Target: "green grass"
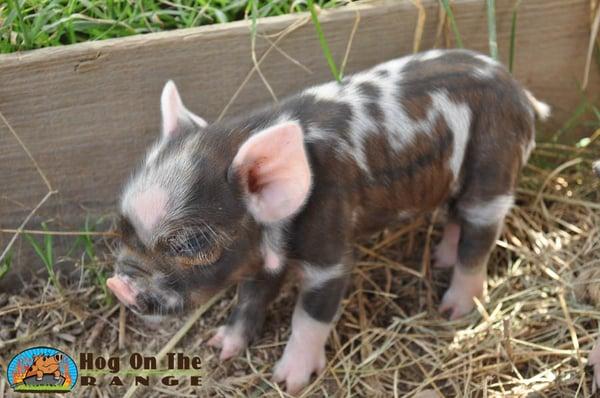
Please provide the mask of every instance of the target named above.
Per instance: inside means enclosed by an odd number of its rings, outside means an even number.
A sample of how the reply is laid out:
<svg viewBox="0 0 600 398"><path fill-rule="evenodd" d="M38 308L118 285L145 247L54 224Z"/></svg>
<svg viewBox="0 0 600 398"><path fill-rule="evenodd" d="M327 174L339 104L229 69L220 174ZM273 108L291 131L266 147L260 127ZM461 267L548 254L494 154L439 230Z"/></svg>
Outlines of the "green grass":
<svg viewBox="0 0 600 398"><path fill-rule="evenodd" d="M596 105L589 100L583 93L579 104L573 111L571 115L559 130L552 136L551 141L554 142L559 142L562 137L568 136L571 131L578 127L582 126L590 130L591 135L596 129L600 129L600 111Z"/></svg>
<svg viewBox="0 0 600 398"><path fill-rule="evenodd" d="M4 53L97 40L218 23L222 23L244 19L248 13L250 3L255 3L255 10L254 18L287 14L292 12L307 11L307 0L299 0L138 0L134 1L110 0L0 0L0 52ZM349 0L314 0L315 4L322 8L331 8L346 4Z"/></svg>
<svg viewBox="0 0 600 398"><path fill-rule="evenodd" d="M338 69L331 53L318 18L317 11L313 0L308 0L308 6L311 16L311 18L315 27L320 44L322 48L323 53L326 59L332 74L336 81L341 82L342 78L341 74Z"/></svg>
<svg viewBox="0 0 600 398"><path fill-rule="evenodd" d="M514 5L512 10L511 25L510 39L509 48L509 58L508 67L511 74L513 71L515 55L516 45L516 37L517 25L518 9L522 0L517 0Z"/></svg>
<svg viewBox="0 0 600 398"><path fill-rule="evenodd" d="M62 288L55 272L54 242L54 236L51 234L46 234L42 235L42 243L29 234L24 234L24 235L46 268L51 283L56 287L59 292L62 292ZM46 223L40 223L44 231L48 230Z"/></svg>
<svg viewBox="0 0 600 398"><path fill-rule="evenodd" d="M68 236L64 236L59 244L56 239L58 233L50 229L47 223L42 222L35 232L21 234L29 244L47 271L48 279L61 295L66 291L57 273L57 257L63 264L74 264L82 267L85 277L85 283L89 286L96 286L101 293L99 297L102 306L111 306L115 300L106 285L106 281L112 271L112 261L98 255L98 247L102 252L106 247L106 242L96 239L109 228L110 222L105 216L94 220L87 216L84 225L77 231L69 231ZM9 252L0 263L0 280L13 269L13 253ZM71 245L68 250L64 250L67 243ZM73 269L69 265L68 269Z"/></svg>
<svg viewBox="0 0 600 398"><path fill-rule="evenodd" d="M91 217L86 217L84 225L70 236L64 239L72 239L70 248L60 257L62 261L73 262L81 266L86 272L86 279L88 284L97 286L102 293L102 305L109 306L113 304L113 297L107 289L106 281L113 267L107 267L107 262L99 259L97 253L98 243L97 238L97 232L107 230L107 218L99 218L92 221ZM23 233L24 238L30 245L46 269L50 281L62 295L63 289L56 271L56 253L61 250L62 245L57 245L55 232L50 230L45 222L42 222L39 228L42 232L33 234ZM12 256L10 252L0 264L0 280L12 269Z"/></svg>
<svg viewBox="0 0 600 398"><path fill-rule="evenodd" d="M91 222L89 217L87 217L84 225L80 231L81 235L77 237L74 245L71 251L76 251L79 247L83 247L82 266L90 271L94 282L100 289L102 291L105 303L108 306L112 305L113 299L112 301L113 296L109 293L106 285L106 281L108 277L107 273L98 263L98 259L96 253L96 245L92 237L91 233L97 231L97 227L103 223L103 219L102 218L93 223Z"/></svg>
<svg viewBox="0 0 600 398"><path fill-rule="evenodd" d="M11 251L10 250L0 264L0 280L9 272L12 267L12 255L13 255Z"/></svg>
<svg viewBox="0 0 600 398"><path fill-rule="evenodd" d="M454 15L449 3L449 0L439 0L443 6L446 14L450 23L451 27L455 37L456 47L459 48L464 48L462 38L459 31L455 20Z"/></svg>
<svg viewBox="0 0 600 398"><path fill-rule="evenodd" d="M490 55L494 60L498 60L498 50L496 30L495 0L486 0L487 8L488 39L490 51Z"/></svg>

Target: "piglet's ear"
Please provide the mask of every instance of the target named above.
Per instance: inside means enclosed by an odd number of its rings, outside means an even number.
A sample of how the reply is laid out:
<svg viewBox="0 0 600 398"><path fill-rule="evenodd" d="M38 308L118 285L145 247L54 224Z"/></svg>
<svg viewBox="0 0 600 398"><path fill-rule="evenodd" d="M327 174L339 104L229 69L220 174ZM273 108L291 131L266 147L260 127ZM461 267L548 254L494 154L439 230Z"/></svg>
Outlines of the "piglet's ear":
<svg viewBox="0 0 600 398"><path fill-rule="evenodd" d="M180 127L181 123L190 122L194 123L200 127L206 127L207 124L205 120L191 112L185 107L182 101L174 82L170 80L165 85L162 92L161 99L162 127L162 136L167 139L175 136Z"/></svg>
<svg viewBox="0 0 600 398"><path fill-rule="evenodd" d="M256 220L263 223L273 223L289 217L298 211L307 200L312 182L312 178L308 161L305 150L302 129L297 123L287 122L269 128L253 135L241 146L232 163L232 169L240 178L244 186L248 208Z"/></svg>

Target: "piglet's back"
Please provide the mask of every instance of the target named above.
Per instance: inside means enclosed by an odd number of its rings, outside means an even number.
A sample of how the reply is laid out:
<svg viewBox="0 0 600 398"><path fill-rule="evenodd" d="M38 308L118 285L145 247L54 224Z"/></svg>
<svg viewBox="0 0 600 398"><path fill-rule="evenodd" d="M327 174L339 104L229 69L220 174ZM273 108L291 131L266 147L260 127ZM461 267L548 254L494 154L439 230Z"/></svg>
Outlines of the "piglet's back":
<svg viewBox="0 0 600 398"><path fill-rule="evenodd" d="M369 219L388 219L390 211L426 211L467 190L477 193L478 197L496 195L514 182L516 174L532 148L534 136L534 113L532 105L525 92L502 65L486 56L466 50L433 50L387 62L366 71L347 77L340 83L332 82L310 88L282 102L275 113L277 120L288 119L298 121L302 124L315 175L315 195L331 201L332 195L319 194L319 190L337 190L349 203L349 207L369 208Z"/></svg>

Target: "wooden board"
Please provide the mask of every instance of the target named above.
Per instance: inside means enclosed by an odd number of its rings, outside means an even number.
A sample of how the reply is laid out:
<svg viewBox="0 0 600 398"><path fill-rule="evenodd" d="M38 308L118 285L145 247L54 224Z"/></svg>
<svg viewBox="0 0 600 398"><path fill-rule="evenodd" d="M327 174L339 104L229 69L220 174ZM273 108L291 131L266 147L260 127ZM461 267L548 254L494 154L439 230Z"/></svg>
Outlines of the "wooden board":
<svg viewBox="0 0 600 398"><path fill-rule="evenodd" d="M122 183L148 144L157 136L159 123L159 94L166 79L175 79L189 108L210 120L217 118L253 67L251 54L249 22L232 23L46 49L0 56L0 109L35 157L58 193L38 212L29 225L36 228L43 219L53 218L53 229L72 229L80 227L86 214L105 214L111 212ZM554 126L564 121L579 102L578 83L582 78L589 35L589 0L524 0L519 7L515 75L539 97L553 105L555 111ZM320 19L335 59L341 64L357 15L360 19L350 50L346 70L350 73L411 52L418 11L410 1L387 1L321 12ZM312 25L305 14L261 19L258 32L275 42L278 34L295 25L295 29L278 42L279 49L271 50L261 65L262 72L278 98L311 84L330 80L331 76ZM0 122L0 228L15 228L47 191L28 158L5 126ZM457 0L453 6L465 47L488 52L485 1ZM228 110L229 116L273 100L258 74L253 74ZM502 60L507 61L513 0L497 0L498 41ZM438 1L424 0L427 16L421 49L434 47L439 19ZM589 92L600 92L599 70L594 64ZM260 35L255 46L258 59L269 48L270 42ZM10 234L0 234L0 248L9 240ZM291 61L289 56L305 66L310 72Z"/></svg>

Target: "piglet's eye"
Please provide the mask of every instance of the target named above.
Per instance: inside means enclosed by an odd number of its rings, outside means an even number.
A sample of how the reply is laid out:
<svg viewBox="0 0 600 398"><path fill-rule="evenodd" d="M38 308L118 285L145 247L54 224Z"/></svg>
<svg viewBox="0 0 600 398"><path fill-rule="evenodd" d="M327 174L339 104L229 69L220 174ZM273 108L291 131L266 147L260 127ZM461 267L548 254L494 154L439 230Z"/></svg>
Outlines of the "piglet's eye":
<svg viewBox="0 0 600 398"><path fill-rule="evenodd" d="M182 257L193 257L202 252L208 250L210 246L209 242L206 237L202 234L195 234L182 237L174 237L169 240L170 253L175 256Z"/></svg>
<svg viewBox="0 0 600 398"><path fill-rule="evenodd" d="M206 233L199 233L182 237L174 237L168 240L169 251L170 255L176 258L181 265L186 267L188 266L207 265L215 263L222 256L223 248L213 240L212 241Z"/></svg>

